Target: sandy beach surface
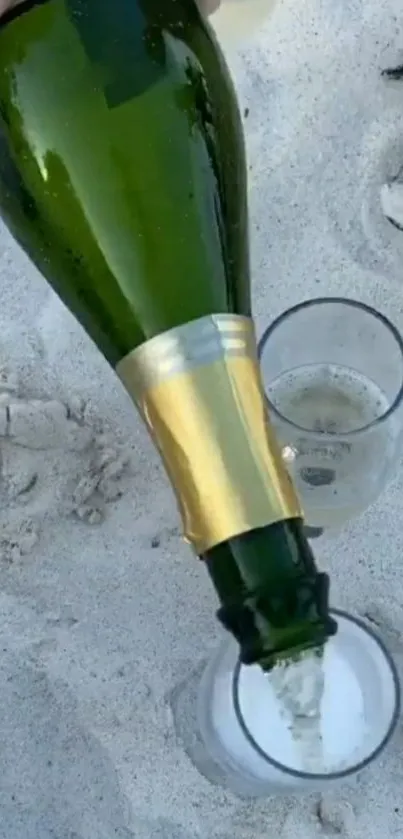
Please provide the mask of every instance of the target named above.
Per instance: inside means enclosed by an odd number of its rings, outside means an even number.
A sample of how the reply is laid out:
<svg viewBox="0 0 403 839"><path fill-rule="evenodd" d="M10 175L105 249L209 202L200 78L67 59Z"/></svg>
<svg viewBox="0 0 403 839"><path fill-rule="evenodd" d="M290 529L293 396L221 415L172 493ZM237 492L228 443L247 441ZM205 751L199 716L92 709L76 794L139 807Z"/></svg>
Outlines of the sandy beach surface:
<svg viewBox="0 0 403 839"><path fill-rule="evenodd" d="M202 778L184 753L172 712L172 692L215 647L223 636L214 617L216 598L204 570L181 540L175 504L157 456L121 385L93 345L3 229L0 233L1 285L0 337L0 839L310 839L339 836L348 839L389 839L403 835L403 730L400 723L392 745L377 763L344 787L314 795L244 802ZM334 294L358 298L379 308L403 331L402 233L383 222L378 201L379 186L403 164L403 84L386 85L379 71L403 61L402 0L284 0L250 41L228 51L244 114L249 160L254 305L259 333L282 309L309 297ZM332 576L332 603L368 618L386 641L403 670L403 580L402 471L397 463L397 476L375 505L337 537L316 542L318 561Z"/></svg>

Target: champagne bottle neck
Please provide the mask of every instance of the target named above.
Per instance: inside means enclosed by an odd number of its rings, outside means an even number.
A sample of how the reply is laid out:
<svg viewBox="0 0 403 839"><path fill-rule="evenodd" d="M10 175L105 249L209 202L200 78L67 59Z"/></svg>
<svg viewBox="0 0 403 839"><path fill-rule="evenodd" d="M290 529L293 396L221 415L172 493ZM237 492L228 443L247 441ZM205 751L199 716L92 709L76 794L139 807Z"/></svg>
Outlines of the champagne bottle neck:
<svg viewBox="0 0 403 839"><path fill-rule="evenodd" d="M134 400L161 454L177 498L182 518L185 538L199 555L237 535L286 519L302 516L298 501L267 420L256 350L254 327L251 319L226 313L204 317L171 330L143 344L119 363L117 372Z"/></svg>
<svg viewBox="0 0 403 839"><path fill-rule="evenodd" d="M268 671L281 659L298 654L304 650L321 647L328 638L336 632L336 623L329 614L329 577L317 571L313 555L304 533L302 520L279 521L262 529L246 533L212 549L203 557L220 601L218 617L223 626L235 637L240 646L240 657L244 664L258 663Z"/></svg>

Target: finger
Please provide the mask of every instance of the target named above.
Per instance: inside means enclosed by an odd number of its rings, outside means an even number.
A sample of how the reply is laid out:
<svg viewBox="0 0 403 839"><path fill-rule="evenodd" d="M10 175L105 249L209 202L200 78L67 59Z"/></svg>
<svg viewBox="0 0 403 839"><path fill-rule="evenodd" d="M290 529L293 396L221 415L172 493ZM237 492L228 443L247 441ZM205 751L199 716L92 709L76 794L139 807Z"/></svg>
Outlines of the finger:
<svg viewBox="0 0 403 839"><path fill-rule="evenodd" d="M203 13L209 15L213 13L219 7L221 0L197 0L198 4L200 8Z"/></svg>

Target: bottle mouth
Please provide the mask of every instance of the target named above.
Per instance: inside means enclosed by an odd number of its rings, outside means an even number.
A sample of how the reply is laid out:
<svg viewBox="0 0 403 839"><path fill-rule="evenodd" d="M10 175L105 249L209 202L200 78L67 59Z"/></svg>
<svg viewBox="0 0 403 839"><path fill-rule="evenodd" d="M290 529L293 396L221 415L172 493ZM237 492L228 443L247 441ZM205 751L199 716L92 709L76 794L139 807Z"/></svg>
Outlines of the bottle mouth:
<svg viewBox="0 0 403 839"><path fill-rule="evenodd" d="M306 636L306 631L301 631L299 640L297 631L293 637L292 652L290 655L290 644L284 645L284 648L277 648L275 652L257 662L256 658L252 661L246 661L243 655L240 663L245 665L259 663L263 670L268 673L278 664L284 663L298 658L302 653L322 648L328 640L336 634L338 626L336 621L330 617L324 622L319 622L315 628L315 640L312 639L312 626L308 639Z"/></svg>
<svg viewBox="0 0 403 839"><path fill-rule="evenodd" d="M289 580L275 591L271 588L268 602L261 596L255 599L251 597L242 603L237 602L224 604L217 611L217 617L221 624L238 642L240 649L240 662L244 665L258 664L266 671L271 670L278 661L299 653L309 649L320 647L337 632L337 622L329 611L329 576L321 571L302 581L298 577L295 581ZM275 601L282 606L276 613L272 606Z"/></svg>
<svg viewBox="0 0 403 839"><path fill-rule="evenodd" d="M326 573L320 572L302 582L297 578L294 582L295 589L289 589L293 582L289 580L275 591L271 589L268 602L261 596L255 599L251 598L242 604L237 603L223 605L217 612L217 617L226 630L236 639L240 647L240 661L242 665L250 665L259 664L267 673L281 660L285 660L306 650L322 647L326 641L337 633L337 622L329 610L329 577ZM276 613L272 604L276 601L282 606ZM266 628L268 620L272 631L263 632L261 627Z"/></svg>

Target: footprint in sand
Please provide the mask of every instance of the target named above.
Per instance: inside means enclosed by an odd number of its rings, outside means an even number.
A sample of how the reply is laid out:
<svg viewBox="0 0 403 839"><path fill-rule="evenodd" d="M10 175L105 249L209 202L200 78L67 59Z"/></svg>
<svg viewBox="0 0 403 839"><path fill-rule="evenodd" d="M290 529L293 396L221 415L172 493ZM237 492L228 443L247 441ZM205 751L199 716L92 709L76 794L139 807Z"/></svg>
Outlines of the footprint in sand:
<svg viewBox="0 0 403 839"><path fill-rule="evenodd" d="M127 453L114 435L106 432L102 423L89 417L89 410L84 401L74 398L65 402L58 399L35 398L24 391L15 372L0 364L0 510L0 560L10 563L30 553L36 546L45 520L69 515L90 525L100 524L104 520L108 504L116 501L124 494L130 472L130 462Z"/></svg>

